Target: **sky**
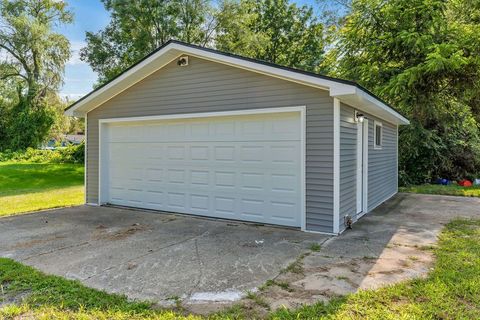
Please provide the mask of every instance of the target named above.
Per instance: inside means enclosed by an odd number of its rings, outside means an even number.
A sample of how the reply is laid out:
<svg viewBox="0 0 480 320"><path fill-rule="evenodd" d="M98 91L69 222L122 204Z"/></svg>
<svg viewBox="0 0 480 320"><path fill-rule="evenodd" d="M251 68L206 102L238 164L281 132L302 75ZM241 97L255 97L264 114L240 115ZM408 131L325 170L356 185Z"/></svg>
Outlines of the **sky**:
<svg viewBox="0 0 480 320"><path fill-rule="evenodd" d="M72 100L76 100L91 91L93 85L96 81L97 75L89 66L87 63L81 61L79 57L79 50L86 45L85 38L86 31L96 32L104 28L110 21L109 13L104 8L100 0L67 0L69 5L69 9L74 15L74 23L64 26L58 27L56 31L66 36L69 40L71 44L72 56L66 66L65 71L64 84L60 92L62 96L67 97ZM296 0L295 2L301 5L306 4L314 5L316 0Z"/></svg>

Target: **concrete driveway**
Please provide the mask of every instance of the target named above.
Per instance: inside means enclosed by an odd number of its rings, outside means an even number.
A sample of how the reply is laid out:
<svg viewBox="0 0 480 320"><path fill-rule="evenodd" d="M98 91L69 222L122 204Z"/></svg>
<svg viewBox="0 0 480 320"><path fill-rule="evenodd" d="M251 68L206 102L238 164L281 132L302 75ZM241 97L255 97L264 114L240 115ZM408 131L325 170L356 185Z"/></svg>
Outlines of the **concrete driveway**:
<svg viewBox="0 0 480 320"><path fill-rule="evenodd" d="M363 218L339 237L329 237L281 228L269 227L176 215L102 207L78 207L0 219L0 256L9 257L47 272L82 281L86 285L112 292L122 293L132 298L153 300L162 304L170 304L173 297L181 298L188 310L196 312L210 312L222 305L211 301L227 302L240 299L245 292L256 288L273 278L283 286L271 286L257 294L274 309L281 306L293 307L364 289L373 288L412 278L426 275L434 260L432 249L444 224L457 217L480 218L480 199L442 196L399 194ZM293 262L298 266L287 272L280 272ZM322 244L319 251L310 250L312 243Z"/></svg>
<svg viewBox="0 0 480 320"><path fill-rule="evenodd" d="M328 237L316 234L303 233L296 230L161 213L105 207L80 206L0 219L0 256L11 258L49 273L80 280L88 286L112 292L126 294L129 298L153 300L162 304L173 303L172 299L177 297L187 302L198 302L238 300L247 290L251 290L279 274L280 270L292 262L313 243L322 242Z"/></svg>

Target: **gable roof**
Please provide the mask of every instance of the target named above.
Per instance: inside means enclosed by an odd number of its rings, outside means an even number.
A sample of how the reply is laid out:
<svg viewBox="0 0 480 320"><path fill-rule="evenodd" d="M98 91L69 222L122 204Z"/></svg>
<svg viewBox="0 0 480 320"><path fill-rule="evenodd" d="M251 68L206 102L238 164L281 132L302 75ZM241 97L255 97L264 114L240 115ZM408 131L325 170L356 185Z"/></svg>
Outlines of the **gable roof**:
<svg viewBox="0 0 480 320"><path fill-rule="evenodd" d="M331 97L335 97L346 103L378 117L396 124L409 124L408 120L391 106L355 82L326 76L314 73L283 66L259 60L244 57L174 40L170 40L137 63L133 65L111 80L86 95L65 109L65 115L83 117L89 112L158 70L182 55L189 55L274 77L329 91Z"/></svg>

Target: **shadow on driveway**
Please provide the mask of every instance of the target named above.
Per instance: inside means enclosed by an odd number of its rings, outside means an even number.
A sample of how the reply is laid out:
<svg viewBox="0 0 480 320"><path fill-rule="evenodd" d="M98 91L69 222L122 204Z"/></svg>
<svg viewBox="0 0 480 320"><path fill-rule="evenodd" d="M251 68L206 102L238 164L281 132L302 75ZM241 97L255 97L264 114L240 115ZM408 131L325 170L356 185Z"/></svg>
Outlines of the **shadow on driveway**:
<svg viewBox="0 0 480 320"><path fill-rule="evenodd" d="M355 292L359 289L373 289L386 285L426 275L434 262L432 248L436 243L437 237L445 224L455 218L480 218L480 199L444 196L409 194L399 194L353 224L353 229L345 231L342 235L328 239L319 251L311 254L303 260L302 272L283 274L276 278L278 282L288 283L291 291L283 290L276 285L262 294L273 310L283 305L292 308L337 296Z"/></svg>

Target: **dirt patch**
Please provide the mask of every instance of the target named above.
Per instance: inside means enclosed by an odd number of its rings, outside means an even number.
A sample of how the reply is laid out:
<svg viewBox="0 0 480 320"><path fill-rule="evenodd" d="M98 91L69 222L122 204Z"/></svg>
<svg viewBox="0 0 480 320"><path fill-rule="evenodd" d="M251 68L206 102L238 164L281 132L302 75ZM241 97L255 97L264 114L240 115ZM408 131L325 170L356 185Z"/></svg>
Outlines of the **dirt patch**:
<svg viewBox="0 0 480 320"><path fill-rule="evenodd" d="M241 301L242 305L251 312L257 314L263 314L269 310L275 310L279 308L297 308L307 304L311 304L321 301L326 302L335 297L343 296L360 290L375 289L380 287L415 278L426 276L434 260L433 252L429 250L423 250L421 246L411 246L408 241L403 241L397 237L393 237L397 243L390 242L378 255L369 257L345 257L338 255L325 255L320 248L318 252L307 252L302 255L293 263L296 267L288 267L276 277L268 282L256 292L256 299L265 303L259 304L247 299ZM333 241L342 241L340 237ZM366 240L366 246L370 240Z"/></svg>
<svg viewBox="0 0 480 320"><path fill-rule="evenodd" d="M12 304L20 304L32 293L29 291L24 291L12 293L10 293L7 291L9 284L8 282L0 285L0 308Z"/></svg>
<svg viewBox="0 0 480 320"><path fill-rule="evenodd" d="M102 225L97 226L92 238L95 240L109 240L113 241L125 239L137 233L146 231L151 229L149 226L137 223L130 226L118 229L111 229Z"/></svg>

